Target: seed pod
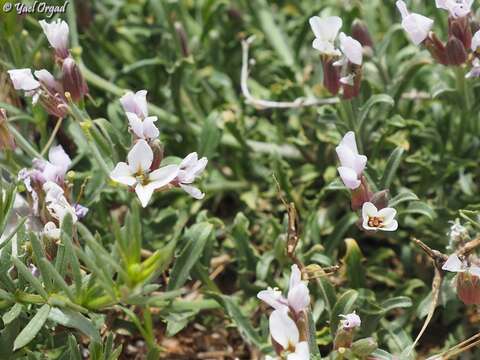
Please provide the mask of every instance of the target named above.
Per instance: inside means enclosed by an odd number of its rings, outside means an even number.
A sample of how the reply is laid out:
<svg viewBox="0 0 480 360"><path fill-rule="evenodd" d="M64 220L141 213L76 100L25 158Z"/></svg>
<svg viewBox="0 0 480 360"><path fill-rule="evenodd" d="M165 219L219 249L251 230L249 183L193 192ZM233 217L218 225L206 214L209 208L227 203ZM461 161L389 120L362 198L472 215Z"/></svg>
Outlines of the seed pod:
<svg viewBox="0 0 480 360"><path fill-rule="evenodd" d="M63 74L63 86L65 91L69 92L72 98L76 102L82 100L84 96L88 93L88 87L82 75L78 66L72 57L67 57L63 62L62 68Z"/></svg>
<svg viewBox="0 0 480 360"><path fill-rule="evenodd" d="M335 59L331 57L322 57L323 73L323 84L333 96L339 93L340 87L340 67L332 65L335 61Z"/></svg>
<svg viewBox="0 0 480 360"><path fill-rule="evenodd" d="M457 288L457 294L459 298L464 304L469 305L476 305L480 304L480 278L467 272L458 273L456 282Z"/></svg>
<svg viewBox="0 0 480 360"><path fill-rule="evenodd" d="M353 22L351 31L352 33L352 37L358 41L360 42L363 47L368 47L373 48L373 42L370 34L368 29L366 25L363 21L357 19Z"/></svg>
<svg viewBox="0 0 480 360"><path fill-rule="evenodd" d="M461 65L466 62L468 56L464 46L459 39L455 37L451 37L447 43L446 48L446 52L449 65L457 66Z"/></svg>

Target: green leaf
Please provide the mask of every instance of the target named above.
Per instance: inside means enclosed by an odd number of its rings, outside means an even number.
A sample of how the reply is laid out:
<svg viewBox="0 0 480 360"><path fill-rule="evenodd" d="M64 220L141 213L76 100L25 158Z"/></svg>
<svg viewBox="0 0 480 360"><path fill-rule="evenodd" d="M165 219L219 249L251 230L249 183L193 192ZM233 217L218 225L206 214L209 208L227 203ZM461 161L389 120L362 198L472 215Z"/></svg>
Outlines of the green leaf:
<svg viewBox="0 0 480 360"><path fill-rule="evenodd" d="M346 246L346 251L345 255L342 260L346 267L345 269L349 285L351 287L356 289L365 287L365 268L362 263L364 257L357 243L354 239L349 238L345 240Z"/></svg>
<svg viewBox="0 0 480 360"><path fill-rule="evenodd" d="M213 234L213 225L206 222L193 225L186 233L185 236L187 238L187 242L175 262L170 275L170 281L167 287L167 290L173 290L182 286L187 280L191 270L195 264L201 257L206 244Z"/></svg>
<svg viewBox="0 0 480 360"><path fill-rule="evenodd" d="M330 320L331 335L334 336L336 332L338 325L340 321L340 315L345 315L351 313L353 310L354 305L359 295L357 291L353 290L348 290L340 296L333 308L331 313Z"/></svg>
<svg viewBox="0 0 480 360"><path fill-rule="evenodd" d="M211 293L210 296L216 300L222 305L229 316L233 321L236 325L243 339L248 343L254 345L260 349L264 349L269 346L262 342L260 337L257 332L253 328L249 319L245 315L240 308L234 301L232 297L216 294Z"/></svg>
<svg viewBox="0 0 480 360"><path fill-rule="evenodd" d="M215 151L218 146L220 142L221 136L221 131L218 129L216 121L219 116L218 112L214 112L208 116L202 128L199 138L199 146L198 151L200 156L204 156L210 159L215 155Z"/></svg>
<svg viewBox="0 0 480 360"><path fill-rule="evenodd" d="M30 271L18 258L14 257L12 257L12 261L14 265L17 269L18 271L25 280L28 281L37 292L40 295L46 300L48 299L48 295L47 293L38 279L34 277Z"/></svg>
<svg viewBox="0 0 480 360"><path fill-rule="evenodd" d="M402 191L389 201L389 207L396 207L398 204L409 201L415 201L419 200L419 199L416 194L410 191Z"/></svg>
<svg viewBox="0 0 480 360"><path fill-rule="evenodd" d="M249 230L249 221L244 214L240 212L235 217L233 226L232 231L232 237L235 242L238 254L239 267L241 271L244 267L245 268L252 272L255 271L256 263L257 263L255 255L251 246L251 240Z"/></svg>
<svg viewBox="0 0 480 360"><path fill-rule="evenodd" d="M369 99L360 109L358 121L358 125L359 133L363 135L364 129L366 125L366 120L369 113L376 104L385 104L390 107L394 105L394 101L390 95L384 94L379 94L377 95L372 95Z"/></svg>
<svg viewBox="0 0 480 360"><path fill-rule="evenodd" d="M9 311L2 316L2 319L5 325L7 325L17 318L22 312L23 308L23 305L19 303L16 303Z"/></svg>
<svg viewBox="0 0 480 360"><path fill-rule="evenodd" d="M385 168L382 178L380 182L380 189L389 189L394 178L396 172L400 164L402 156L404 152L404 148L397 147L391 154L388 159Z"/></svg>
<svg viewBox="0 0 480 360"><path fill-rule="evenodd" d="M391 298L384 301L379 305L382 307L384 312L387 312L394 309L399 308L407 308L412 306L412 301L409 297L403 296L399 296L397 297Z"/></svg>
<svg viewBox="0 0 480 360"><path fill-rule="evenodd" d="M38 333L42 328L46 321L50 312L50 305L44 304L36 313L34 316L21 332L19 334L16 338L14 342L14 351L21 348L25 346L33 340Z"/></svg>
<svg viewBox="0 0 480 360"><path fill-rule="evenodd" d="M49 319L63 326L76 329L88 336L95 341L101 342L101 338L99 333L91 321L81 314L77 312L73 311L69 309L62 309L54 307L51 310L48 316Z"/></svg>
<svg viewBox="0 0 480 360"><path fill-rule="evenodd" d="M333 251L337 249L342 240L344 236L352 225L356 222L358 218L356 214L352 212L349 212L341 218L336 224L332 233L328 237L325 241L325 251L327 255L332 255Z"/></svg>
<svg viewBox="0 0 480 360"><path fill-rule="evenodd" d="M423 202L419 201L411 202L407 209L403 210L399 212L399 215L412 214L416 214L423 215L427 217L431 220L433 221L435 219L436 215L435 211L427 204Z"/></svg>

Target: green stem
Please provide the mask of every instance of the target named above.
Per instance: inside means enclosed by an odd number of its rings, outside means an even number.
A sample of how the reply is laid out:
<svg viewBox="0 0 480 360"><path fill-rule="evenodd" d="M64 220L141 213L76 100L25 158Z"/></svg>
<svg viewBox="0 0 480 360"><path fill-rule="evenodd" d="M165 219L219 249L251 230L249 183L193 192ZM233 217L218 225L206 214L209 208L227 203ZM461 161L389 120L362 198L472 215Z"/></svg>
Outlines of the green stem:
<svg viewBox="0 0 480 360"><path fill-rule="evenodd" d="M461 102L459 110L460 117L460 121L459 125L457 143L456 147L460 152L462 149L465 135L468 130L471 116L470 111L472 107L473 101L473 97L472 90L465 78L465 70L461 67L455 67L454 71L455 71L457 91L461 98Z"/></svg>

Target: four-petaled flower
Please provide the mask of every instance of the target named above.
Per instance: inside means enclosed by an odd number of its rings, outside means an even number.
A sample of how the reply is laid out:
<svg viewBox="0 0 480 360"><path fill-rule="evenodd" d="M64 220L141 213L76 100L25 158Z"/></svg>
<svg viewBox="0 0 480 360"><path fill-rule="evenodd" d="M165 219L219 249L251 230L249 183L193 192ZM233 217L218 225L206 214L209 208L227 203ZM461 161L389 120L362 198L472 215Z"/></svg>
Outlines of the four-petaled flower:
<svg viewBox="0 0 480 360"><path fill-rule="evenodd" d="M448 258L442 267L443 270L451 272L460 273L468 273L480 277L480 267L475 265L470 265L466 262L461 260L460 259L457 254L451 254Z"/></svg>
<svg viewBox="0 0 480 360"><path fill-rule="evenodd" d="M342 25L342 19L336 16L321 18L317 16L309 18L309 22L312 30L314 32L315 38L312 45L314 49L318 50L321 54L329 56L340 56L341 54L339 50L335 48L334 42Z"/></svg>
<svg viewBox="0 0 480 360"><path fill-rule="evenodd" d="M182 161L178 167L178 172L175 178L171 181L171 185L178 186L194 198L199 200L204 198L205 194L200 191L197 187L191 185L197 177L199 177L204 170L208 162L207 158L205 157L198 159L198 155L195 151L186 156Z"/></svg>
<svg viewBox="0 0 480 360"><path fill-rule="evenodd" d="M352 63L356 65L362 65L363 59L363 48L360 42L342 32L339 36L340 44L340 48L345 57Z"/></svg>
<svg viewBox="0 0 480 360"><path fill-rule="evenodd" d="M280 291L276 289L270 288L260 291L257 295L257 297L275 309L291 309L297 314L306 309L310 303L310 299L309 290L305 281L301 281L301 271L295 263L291 268L291 273L287 298L283 297Z"/></svg>
<svg viewBox="0 0 480 360"><path fill-rule="evenodd" d="M50 181L58 183L62 183L67 172L71 164L71 160L67 153L66 153L61 145L50 148L48 157L48 161L38 158L33 160L34 167L39 173L32 172L35 179L41 182Z"/></svg>
<svg viewBox="0 0 480 360"><path fill-rule="evenodd" d="M402 18L402 26L407 33L411 40L415 45L419 45L427 38L430 31L433 25L433 20L429 18L419 14L415 13L409 13L406 5L404 1L398 0L396 3L396 5L401 14Z"/></svg>
<svg viewBox="0 0 480 360"><path fill-rule="evenodd" d="M362 207L362 227L366 230L371 231L375 231L379 230L384 231L395 231L398 227L398 223L395 219L396 214L396 210L388 207L378 210L375 205L370 202L365 202Z"/></svg>
<svg viewBox="0 0 480 360"><path fill-rule="evenodd" d="M473 0L436 0L436 4L437 8L447 10L452 18L456 18L465 17L470 13L473 2Z"/></svg>
<svg viewBox="0 0 480 360"><path fill-rule="evenodd" d="M128 119L130 127L133 132L138 138L147 140L156 139L159 135L159 131L153 122L157 122L157 116L148 116L148 106L146 98L147 92L146 90L140 90L135 93L131 92L127 92L124 96L121 97L120 101Z"/></svg>
<svg viewBox="0 0 480 360"><path fill-rule="evenodd" d="M269 319L269 327L271 336L276 343L281 346L287 354L286 360L310 360L308 344L306 341L300 341L300 336L298 328L294 321L290 318L286 309L279 309L272 312Z"/></svg>
<svg viewBox="0 0 480 360"><path fill-rule="evenodd" d="M342 318L341 323L342 328L348 330L360 327L361 325L361 320L359 316L354 312L349 314L343 315L344 314L338 315Z"/></svg>
<svg viewBox="0 0 480 360"><path fill-rule="evenodd" d="M43 185L43 189L46 195L45 200L47 209L52 217L57 220L58 220L60 224L63 222L64 217L68 214L70 214L73 223L76 223L78 219L74 208L73 208L65 197L63 189L54 182L48 181Z"/></svg>
<svg viewBox="0 0 480 360"><path fill-rule="evenodd" d="M68 48L68 44L69 28L67 23L62 20L58 19L50 23L43 20L39 21L43 31L45 34L50 45L54 48L56 53L60 58L65 59L69 55Z"/></svg>
<svg viewBox="0 0 480 360"><path fill-rule="evenodd" d="M367 157L358 153L354 132L350 131L345 135L340 143L336 148L336 152L340 160L341 166L337 168L341 178L347 188L353 190L360 186L361 182L359 178L363 172L367 161Z"/></svg>
<svg viewBox="0 0 480 360"><path fill-rule="evenodd" d="M135 187L135 191L143 207L147 206L155 190L159 189L169 184L178 174L178 165L169 165L150 172L150 168L153 161L153 151L145 140L139 140L130 151L127 158L129 163L122 162L118 163L110 175L113 180L131 187Z"/></svg>

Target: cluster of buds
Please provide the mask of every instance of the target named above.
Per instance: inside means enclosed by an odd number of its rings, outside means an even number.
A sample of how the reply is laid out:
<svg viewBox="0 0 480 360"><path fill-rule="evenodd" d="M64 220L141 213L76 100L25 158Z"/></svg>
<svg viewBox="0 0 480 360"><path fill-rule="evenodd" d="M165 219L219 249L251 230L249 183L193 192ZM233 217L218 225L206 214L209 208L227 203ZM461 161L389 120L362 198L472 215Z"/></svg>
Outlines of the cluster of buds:
<svg viewBox="0 0 480 360"><path fill-rule="evenodd" d="M13 150L16 146L14 138L10 132L9 128L8 127L8 122L6 110L2 108L0 108L0 150L4 150L8 149Z"/></svg>
<svg viewBox="0 0 480 360"><path fill-rule="evenodd" d="M480 305L480 266L476 265L479 263L477 259L472 256L467 256L460 258L456 253L450 255L442 267L443 270L456 273L457 274L455 282L456 284L457 295L462 302L467 305Z"/></svg>
<svg viewBox="0 0 480 360"><path fill-rule="evenodd" d="M400 12L402 17L402 26L413 43L417 45L423 45L428 49L434 59L439 63L446 66L459 66L465 64L472 64L472 69L465 77L480 77L480 61L479 57L480 43L480 30L473 35L476 25L472 20L471 11L473 0L436 0L436 4L437 8L445 10L449 12L448 23L448 39L446 43L442 42L432 30L434 20L416 13L410 13L404 1L400 0L395 3Z"/></svg>
<svg viewBox="0 0 480 360"><path fill-rule="evenodd" d="M342 19L335 16L323 18L315 16L310 18L309 22L315 37L312 47L320 52L323 69L324 86L334 95L338 94L341 87L343 90L343 97L346 99L351 99L359 95L362 76L363 50L362 43L350 36L342 32L338 34L342 26ZM339 42L339 49L334 45L338 36Z"/></svg>
<svg viewBox="0 0 480 360"><path fill-rule="evenodd" d="M302 281L302 274L297 265L292 265L287 297L284 297L278 289L270 288L259 292L256 296L274 309L269 318L269 328L273 346L280 359L293 360L309 360L310 358L308 343L308 332L306 312L310 304L310 296L306 281ZM273 360L274 358L267 356L266 360Z"/></svg>
<svg viewBox="0 0 480 360"><path fill-rule="evenodd" d="M36 71L32 74L32 70L28 68L8 70L8 73L15 89L24 91L26 96L31 96L33 105L39 102L48 113L56 117L61 118L65 117L68 113L68 101L80 102L88 92L88 87L81 73L78 65L72 57L68 49L68 44L69 28L65 21L59 19L51 23L42 20L39 22L50 44L54 49L55 61L61 69L62 75L60 80L57 80L48 70L44 69Z"/></svg>
<svg viewBox="0 0 480 360"><path fill-rule="evenodd" d="M191 153L184 158L179 165L173 164L161 166L163 158L163 151L158 139L159 131L155 124L157 117L148 115L148 106L146 98L147 90L142 90L135 93L129 92L123 96L120 100L129 122L129 128L133 135L133 145L128 154L126 162L119 162L110 174L111 179L127 186L135 191L143 208L147 206L154 192L175 187L179 187L196 199L201 199L205 196L198 188L192 185L195 180L204 170L208 161L205 157L199 159L196 152Z"/></svg>
<svg viewBox="0 0 480 360"><path fill-rule="evenodd" d="M39 217L44 225L44 234L47 238L56 239L60 238L60 228L63 220L68 212L71 216L74 223L88 214L88 208L68 200L71 196L71 190L68 182L66 176L71 164L71 160L62 147L59 145L54 147L50 148L48 160L37 158L33 160L33 167L30 169L25 168L20 171L18 175L18 180L22 181L27 192L27 198L34 215Z"/></svg>
<svg viewBox="0 0 480 360"><path fill-rule="evenodd" d="M367 157L364 155L360 155L358 151L354 132L350 131L343 138L340 143L336 148L337 155L340 161L340 165L337 169L344 184L351 192L351 206L354 211L361 209L362 217L361 224L364 231L395 231L398 227L398 223L395 219L396 213L395 209L388 207L388 190L384 190L374 193L370 190L367 179L363 173L367 163Z"/></svg>

